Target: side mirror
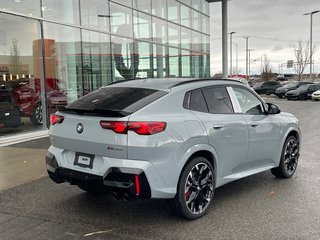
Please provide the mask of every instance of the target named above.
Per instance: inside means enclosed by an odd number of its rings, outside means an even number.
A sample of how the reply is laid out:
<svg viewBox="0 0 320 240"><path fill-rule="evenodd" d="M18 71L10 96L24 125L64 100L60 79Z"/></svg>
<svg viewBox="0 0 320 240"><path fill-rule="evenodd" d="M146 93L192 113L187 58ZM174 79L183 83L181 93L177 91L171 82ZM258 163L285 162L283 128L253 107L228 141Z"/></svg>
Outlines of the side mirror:
<svg viewBox="0 0 320 240"><path fill-rule="evenodd" d="M271 103L267 103L268 107L268 114L278 114L282 111L280 109L277 105Z"/></svg>

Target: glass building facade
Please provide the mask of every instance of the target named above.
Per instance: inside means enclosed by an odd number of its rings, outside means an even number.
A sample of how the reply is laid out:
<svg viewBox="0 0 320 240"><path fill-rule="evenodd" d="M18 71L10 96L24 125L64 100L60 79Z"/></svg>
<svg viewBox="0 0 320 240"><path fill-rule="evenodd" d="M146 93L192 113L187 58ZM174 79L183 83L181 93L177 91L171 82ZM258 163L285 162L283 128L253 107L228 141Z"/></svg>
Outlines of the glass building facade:
<svg viewBox="0 0 320 240"><path fill-rule="evenodd" d="M115 1L109 0L1 0L0 9L0 135L30 130L48 128L48 115L55 111L57 105L65 105L86 94L114 81L127 79L191 77L201 78L210 77L209 18L209 3L205 0L119 0Z"/></svg>

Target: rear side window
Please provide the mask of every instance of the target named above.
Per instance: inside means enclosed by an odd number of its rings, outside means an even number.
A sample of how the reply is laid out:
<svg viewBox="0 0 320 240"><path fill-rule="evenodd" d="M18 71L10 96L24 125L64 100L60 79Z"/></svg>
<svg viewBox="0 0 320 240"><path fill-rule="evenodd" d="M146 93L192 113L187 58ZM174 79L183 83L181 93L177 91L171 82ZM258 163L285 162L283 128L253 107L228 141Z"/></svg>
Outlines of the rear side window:
<svg viewBox="0 0 320 240"><path fill-rule="evenodd" d="M205 97L205 99L209 109L209 112L214 114L218 114L233 113L233 108L227 91L225 87L213 87L211 88L207 88L202 90Z"/></svg>
<svg viewBox="0 0 320 240"><path fill-rule="evenodd" d="M168 92L151 89L138 88L118 87L103 87L75 101L67 106L66 109L69 110L87 112L106 113L111 116L125 116L130 114L144 107L158 99L167 94Z"/></svg>
<svg viewBox="0 0 320 240"><path fill-rule="evenodd" d="M189 109L192 110L203 112L208 112L208 109L203 95L201 91L202 90L196 90L191 92L190 100Z"/></svg>

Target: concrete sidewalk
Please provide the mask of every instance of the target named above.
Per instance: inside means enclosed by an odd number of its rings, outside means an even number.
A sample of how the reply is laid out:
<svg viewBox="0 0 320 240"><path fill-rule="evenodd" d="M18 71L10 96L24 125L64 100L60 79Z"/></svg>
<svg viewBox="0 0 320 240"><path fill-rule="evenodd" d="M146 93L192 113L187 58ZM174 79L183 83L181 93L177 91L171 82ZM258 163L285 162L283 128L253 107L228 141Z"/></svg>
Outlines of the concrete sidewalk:
<svg viewBox="0 0 320 240"><path fill-rule="evenodd" d="M47 176L46 168L45 163L45 158L47 150L44 149L30 148L4 147L0 147L0 191L32 181L39 178Z"/></svg>

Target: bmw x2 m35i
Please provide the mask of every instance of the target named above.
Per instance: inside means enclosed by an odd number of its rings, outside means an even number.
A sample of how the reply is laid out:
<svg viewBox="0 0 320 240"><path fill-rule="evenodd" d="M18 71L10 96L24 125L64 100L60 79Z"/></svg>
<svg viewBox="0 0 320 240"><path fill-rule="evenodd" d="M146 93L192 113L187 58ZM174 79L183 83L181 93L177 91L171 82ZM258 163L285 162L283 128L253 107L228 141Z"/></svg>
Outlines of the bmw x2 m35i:
<svg viewBox="0 0 320 240"><path fill-rule="evenodd" d="M301 138L298 121L292 114L281 112L276 105L264 102L253 90L236 81L228 80L180 79L145 79L119 82L103 87L58 110L51 118L50 136L51 144L46 159L46 165L50 178L57 183L68 182L86 191L95 193L110 192L120 198L130 197L168 199L169 206L177 214L189 219L196 219L207 213L212 203L215 189L232 181L270 169L272 174L280 178L290 178L297 168Z"/></svg>

